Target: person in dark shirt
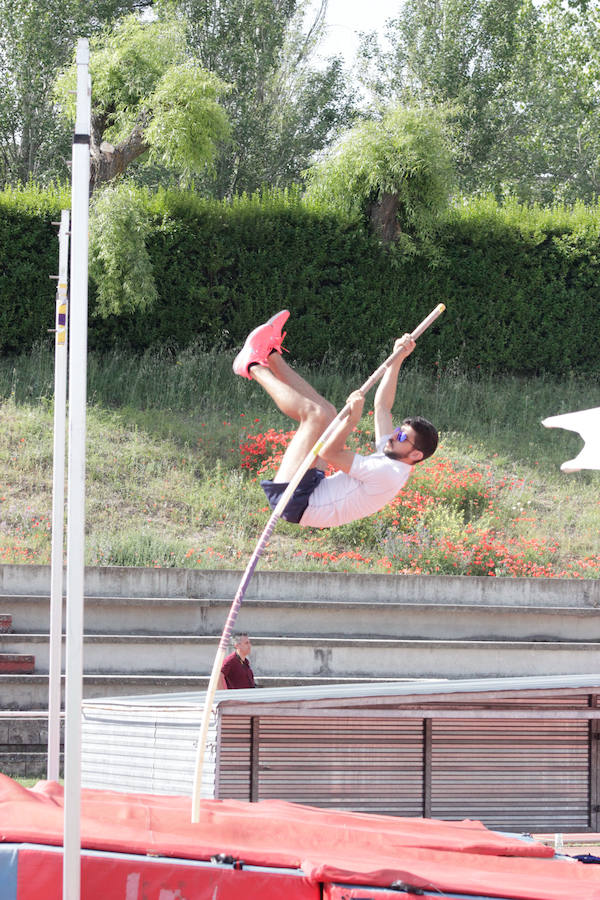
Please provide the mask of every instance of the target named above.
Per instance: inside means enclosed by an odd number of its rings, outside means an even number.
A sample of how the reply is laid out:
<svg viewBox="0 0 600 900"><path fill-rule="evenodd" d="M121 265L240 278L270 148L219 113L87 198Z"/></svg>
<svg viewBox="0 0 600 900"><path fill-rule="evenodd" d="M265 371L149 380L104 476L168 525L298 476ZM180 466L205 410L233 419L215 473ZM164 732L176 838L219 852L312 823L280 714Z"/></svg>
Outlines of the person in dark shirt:
<svg viewBox="0 0 600 900"><path fill-rule="evenodd" d="M235 650L225 658L221 669L221 673L217 689L246 689L255 687L254 676L248 658L251 651L251 643L247 633L239 633L232 636L232 644Z"/></svg>

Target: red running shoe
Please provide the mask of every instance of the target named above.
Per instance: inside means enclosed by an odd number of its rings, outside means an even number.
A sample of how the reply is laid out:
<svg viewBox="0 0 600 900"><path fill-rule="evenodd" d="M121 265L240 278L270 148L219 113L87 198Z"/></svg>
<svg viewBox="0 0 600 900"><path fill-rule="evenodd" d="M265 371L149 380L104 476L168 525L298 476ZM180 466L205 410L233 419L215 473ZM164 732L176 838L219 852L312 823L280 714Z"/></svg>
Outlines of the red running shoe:
<svg viewBox="0 0 600 900"><path fill-rule="evenodd" d="M248 368L255 363L267 365L268 356L273 350L282 353L282 341L286 334L282 330L284 324L290 314L288 310L282 310L267 321L253 330L248 336L242 349L235 358L233 365L233 373L249 379L252 377Z"/></svg>

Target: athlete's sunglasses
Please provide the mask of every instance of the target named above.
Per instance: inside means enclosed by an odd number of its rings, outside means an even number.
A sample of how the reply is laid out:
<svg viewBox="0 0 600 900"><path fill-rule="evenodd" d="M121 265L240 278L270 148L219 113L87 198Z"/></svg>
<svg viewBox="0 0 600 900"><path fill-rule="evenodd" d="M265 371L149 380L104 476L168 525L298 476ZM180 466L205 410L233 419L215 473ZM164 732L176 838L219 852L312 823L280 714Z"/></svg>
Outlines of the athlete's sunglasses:
<svg viewBox="0 0 600 900"><path fill-rule="evenodd" d="M404 431L403 426L397 427L392 434L392 438L397 441L401 443L407 441L414 449L418 449L412 441L408 437L406 431Z"/></svg>

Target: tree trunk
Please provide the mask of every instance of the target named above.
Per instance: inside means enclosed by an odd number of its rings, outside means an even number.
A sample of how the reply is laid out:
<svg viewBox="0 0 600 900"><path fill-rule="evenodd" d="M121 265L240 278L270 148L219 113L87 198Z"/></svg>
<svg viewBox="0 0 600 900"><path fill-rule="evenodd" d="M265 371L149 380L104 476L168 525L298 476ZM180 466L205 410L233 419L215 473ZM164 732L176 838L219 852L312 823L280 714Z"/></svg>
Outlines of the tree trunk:
<svg viewBox="0 0 600 900"><path fill-rule="evenodd" d="M398 194L382 193L378 200L370 204L368 211L371 227L374 233L378 235L383 242L388 244L394 242L400 230L397 216L399 203Z"/></svg>
<svg viewBox="0 0 600 900"><path fill-rule="evenodd" d="M147 112L142 112L138 121L127 138L114 147L102 140L103 122L99 120L92 121L90 152L91 156L90 195L102 184L111 181L123 173L131 162L140 156L149 149L144 136L145 127L147 120Z"/></svg>

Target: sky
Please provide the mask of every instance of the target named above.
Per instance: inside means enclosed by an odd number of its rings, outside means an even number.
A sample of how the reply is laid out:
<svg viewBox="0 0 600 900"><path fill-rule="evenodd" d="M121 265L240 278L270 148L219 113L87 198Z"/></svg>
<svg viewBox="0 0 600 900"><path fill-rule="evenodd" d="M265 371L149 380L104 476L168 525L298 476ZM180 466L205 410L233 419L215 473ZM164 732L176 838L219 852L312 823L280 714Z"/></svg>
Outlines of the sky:
<svg viewBox="0 0 600 900"><path fill-rule="evenodd" d="M329 0L326 18L326 34L320 49L320 55L325 57L337 54L343 54L347 65L352 64L358 45L357 32L374 30L382 32L385 21L395 15L401 5L401 0Z"/></svg>

